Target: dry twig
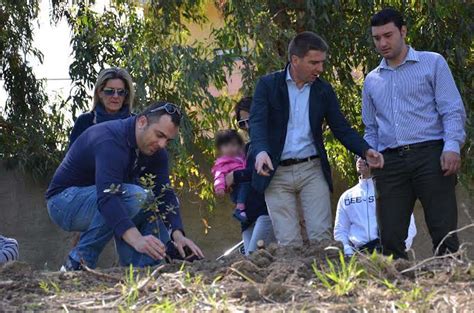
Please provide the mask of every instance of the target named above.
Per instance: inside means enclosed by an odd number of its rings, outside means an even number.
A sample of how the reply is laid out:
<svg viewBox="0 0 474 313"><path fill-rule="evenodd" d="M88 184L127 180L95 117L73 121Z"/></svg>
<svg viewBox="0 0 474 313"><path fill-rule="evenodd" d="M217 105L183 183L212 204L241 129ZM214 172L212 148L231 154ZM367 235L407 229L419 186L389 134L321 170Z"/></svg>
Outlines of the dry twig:
<svg viewBox="0 0 474 313"><path fill-rule="evenodd" d="M255 285L256 284L257 284L254 280L249 277L238 270L232 267L229 267L229 271L230 270L234 272L249 282Z"/></svg>
<svg viewBox="0 0 474 313"><path fill-rule="evenodd" d="M474 223L466 225L464 227L448 232L448 233L440 242L435 250L434 255L437 256L439 252L439 250L441 246L447 238L448 238L452 235L467 229L473 227L474 227Z"/></svg>
<svg viewBox="0 0 474 313"><path fill-rule="evenodd" d="M86 264L82 263L82 268L83 266L84 271L92 274L97 277L115 282L123 282L123 279L115 276L100 272L99 272L88 267Z"/></svg>
<svg viewBox="0 0 474 313"><path fill-rule="evenodd" d="M0 288L8 287L14 284L15 282L11 280L7 280L5 281L0 281Z"/></svg>
<svg viewBox="0 0 474 313"><path fill-rule="evenodd" d="M145 288L152 278L154 279L159 272L166 266L164 265L160 265L148 276L144 279L143 279L139 282L137 287L138 291L142 291Z"/></svg>
<svg viewBox="0 0 474 313"><path fill-rule="evenodd" d="M435 260L439 260L443 259L452 258L456 260L456 258L461 257L463 253L462 244L461 246L457 252L443 255L438 255L441 246L447 238L454 234L470 228L474 227L474 223L465 226L455 230L451 231L441 240L436 249L435 248L434 256L421 261L413 266L400 272L402 274L410 272L415 270L418 269L425 264Z"/></svg>
<svg viewBox="0 0 474 313"><path fill-rule="evenodd" d="M435 256L425 259L411 267L404 270L400 272L402 274L407 273L411 271L413 271L419 268L423 265L432 261L437 260L451 258L455 258L461 255L461 250L456 251L458 252L443 255L439 256Z"/></svg>

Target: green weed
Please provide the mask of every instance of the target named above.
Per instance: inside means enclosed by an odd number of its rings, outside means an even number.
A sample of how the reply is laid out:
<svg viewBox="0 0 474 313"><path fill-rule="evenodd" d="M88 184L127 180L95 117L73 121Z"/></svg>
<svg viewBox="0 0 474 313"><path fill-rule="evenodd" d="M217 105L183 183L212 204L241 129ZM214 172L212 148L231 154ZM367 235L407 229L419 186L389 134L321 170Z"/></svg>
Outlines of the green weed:
<svg viewBox="0 0 474 313"><path fill-rule="evenodd" d="M316 276L327 289L333 292L338 296L346 295L350 294L357 285L360 276L364 274L364 269L361 268L357 261L355 256L352 256L348 263L346 261L342 252L339 252L339 265L327 259L327 263L329 268L325 270L321 268L319 269L315 262L311 265Z"/></svg>
<svg viewBox="0 0 474 313"><path fill-rule="evenodd" d="M423 287L417 286L407 291L403 290L399 290L401 297L395 304L397 308L403 310L407 310L415 308L420 311L428 310L430 305L430 301L434 296L435 292L429 292L424 290Z"/></svg>
<svg viewBox="0 0 474 313"><path fill-rule="evenodd" d="M138 283L139 279L139 273L135 274L135 271L132 264L130 264L129 268L126 272L124 284L122 286L122 293L124 297L126 308L130 308L138 301L139 297ZM124 308L119 308L120 312Z"/></svg>
<svg viewBox="0 0 474 313"><path fill-rule="evenodd" d="M172 313L176 312L178 308L177 308L176 304L171 301L170 299L166 298L165 299L160 302L161 303L157 303L144 307L141 312L155 312Z"/></svg>
<svg viewBox="0 0 474 313"><path fill-rule="evenodd" d="M52 294L57 294L61 292L61 290L58 284L52 281L47 281L43 280L39 282L39 286L42 291L47 294L54 293Z"/></svg>

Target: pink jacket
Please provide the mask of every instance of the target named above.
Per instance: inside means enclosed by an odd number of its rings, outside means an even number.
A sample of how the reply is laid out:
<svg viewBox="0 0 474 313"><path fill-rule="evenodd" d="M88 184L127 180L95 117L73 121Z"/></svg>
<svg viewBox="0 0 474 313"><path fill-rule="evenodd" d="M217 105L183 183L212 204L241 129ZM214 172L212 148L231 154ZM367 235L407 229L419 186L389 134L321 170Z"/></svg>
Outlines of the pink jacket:
<svg viewBox="0 0 474 313"><path fill-rule="evenodd" d="M232 157L224 156L217 159L211 171L213 175L214 179L214 187L215 191L225 191L227 187L225 183L225 175L233 171L237 170L246 169L246 164L245 155L236 157Z"/></svg>

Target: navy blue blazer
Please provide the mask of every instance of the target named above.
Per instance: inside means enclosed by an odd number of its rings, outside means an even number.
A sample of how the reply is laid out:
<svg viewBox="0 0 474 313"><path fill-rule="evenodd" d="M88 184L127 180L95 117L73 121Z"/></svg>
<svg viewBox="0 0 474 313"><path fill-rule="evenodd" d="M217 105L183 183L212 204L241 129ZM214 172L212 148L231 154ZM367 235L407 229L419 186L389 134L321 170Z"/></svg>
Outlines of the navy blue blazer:
<svg viewBox="0 0 474 313"><path fill-rule="evenodd" d="M286 137L290 106L286 79L288 64L285 69L267 75L260 78L257 84L250 113L250 135L254 156L263 151L268 153L276 170L280 161ZM342 113L335 93L331 85L325 80L318 78L311 84L309 111L310 124L314 139L316 149L321 160L323 173L332 193L333 187L330 167L323 140L322 122L326 121L336 138L348 149L357 155L365 157L365 152L371 147L349 124ZM263 192L269 184L274 172L268 177L260 176L254 171L251 185L257 190Z"/></svg>

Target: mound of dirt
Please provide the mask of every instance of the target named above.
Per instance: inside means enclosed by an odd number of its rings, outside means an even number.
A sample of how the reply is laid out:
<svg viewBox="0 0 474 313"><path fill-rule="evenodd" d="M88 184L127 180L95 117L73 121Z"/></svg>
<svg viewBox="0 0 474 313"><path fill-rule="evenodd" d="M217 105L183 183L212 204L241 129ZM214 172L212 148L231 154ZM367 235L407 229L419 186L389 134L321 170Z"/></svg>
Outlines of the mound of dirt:
<svg viewBox="0 0 474 313"><path fill-rule="evenodd" d="M304 247L298 246L280 247L273 245L255 252L250 256L234 255L218 261L203 260L192 263L177 262L160 266L153 269L134 269L132 273L127 269L121 268L62 273L54 272L34 272L26 263L11 263L0 268L0 311L17 310L114 310L120 309L141 310L185 310L210 310L261 311L304 310L313 309L334 311L363 310L391 310L395 307L401 309L439 310L450 309L455 301L457 309L468 311L474 309L473 292L474 271L470 264L456 258L439 260L436 266L429 262L415 266L409 261L393 261L382 256L375 257L359 256L355 269L347 270L347 259L345 269L337 273L339 282L333 282L331 287L321 282L315 274L313 267L323 270L328 268L328 260L340 270L340 243L331 241L312 242Z"/></svg>

